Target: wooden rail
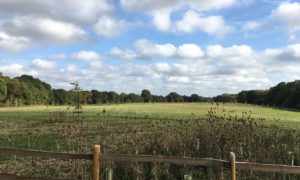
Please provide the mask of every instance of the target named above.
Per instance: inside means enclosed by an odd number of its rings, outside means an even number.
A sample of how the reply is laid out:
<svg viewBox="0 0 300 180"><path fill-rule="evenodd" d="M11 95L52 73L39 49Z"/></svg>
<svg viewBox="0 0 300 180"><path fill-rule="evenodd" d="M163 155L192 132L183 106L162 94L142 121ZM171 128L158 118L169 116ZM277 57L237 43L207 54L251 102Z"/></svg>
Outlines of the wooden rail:
<svg viewBox="0 0 300 180"><path fill-rule="evenodd" d="M221 168L230 168L232 173L232 179L234 178L236 173L234 169L241 170L245 170L263 172L277 173L294 174L300 174L300 166L277 165L275 164L263 164L247 162L235 162L235 157L234 153L230 153L231 157L230 161L208 158L200 158L178 157L160 156L142 155L120 154L116 154L112 155L108 154L100 154L100 147L96 145L93 150L93 154L64 153L32 150L12 148L0 148L0 155L5 154L25 156L38 157L46 158L69 159L74 159L93 160L94 173L96 173L97 169L100 170L100 164L96 164L101 161L126 162L140 162L157 163L178 164L194 166L218 167ZM93 174L96 180L99 175L99 171L98 170L98 174Z"/></svg>
<svg viewBox="0 0 300 180"><path fill-rule="evenodd" d="M156 163L177 164L187 165L196 166L204 166L225 167L229 167L230 163L230 162L222 160L220 160L209 158L197 158L179 157L159 156L144 155L140 155L120 154L112 155L104 154L106 155L101 155L101 161L105 161L124 162L143 162Z"/></svg>
<svg viewBox="0 0 300 180"><path fill-rule="evenodd" d="M32 177L21 177L16 175L8 174L1 174L0 172L0 179L3 180L62 180L60 179L52 179L40 177L34 177L36 178ZM66 180L68 179L63 179Z"/></svg>
<svg viewBox="0 0 300 180"><path fill-rule="evenodd" d="M300 166L279 165L275 164L263 164L247 162L236 162L236 165L237 169L242 170L246 170L264 172L280 173L293 174L300 174Z"/></svg>
<svg viewBox="0 0 300 180"><path fill-rule="evenodd" d="M0 148L0 154L7 154L12 155L27 156L36 157L62 159L82 159L91 160L93 156L91 155L93 154L87 154L69 153L54 152L46 151L41 151L24 149L12 148Z"/></svg>

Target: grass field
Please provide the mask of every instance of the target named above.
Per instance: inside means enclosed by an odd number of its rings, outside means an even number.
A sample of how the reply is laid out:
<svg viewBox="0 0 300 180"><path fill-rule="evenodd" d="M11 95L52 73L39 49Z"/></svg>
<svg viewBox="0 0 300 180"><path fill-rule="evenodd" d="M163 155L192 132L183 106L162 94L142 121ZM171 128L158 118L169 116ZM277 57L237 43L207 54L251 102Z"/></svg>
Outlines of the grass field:
<svg viewBox="0 0 300 180"><path fill-rule="evenodd" d="M83 106L83 113L78 117L73 112L74 108L65 106L41 106L19 107L7 107L0 108L0 147L12 147L65 152L80 152L87 153L94 144L101 144L102 153L144 154L176 156L205 157L224 159L228 158L228 152L232 151L236 153L239 160L264 163L290 164L291 160L290 152L295 153L295 164L299 163L300 156L299 152L300 138L300 112L277 109L259 106L241 104L181 103L150 103L148 104L131 104L88 106ZM13 173L26 172L26 175L39 175L48 177L49 173L45 169L51 169L51 177L74 177L83 172L73 172L74 168L69 168L69 162L37 160L33 161L48 167L37 173L34 168L30 168L33 160L19 159L0 155L0 173L12 172ZM132 165L116 164L107 164L104 166L112 166L120 175L119 179L123 179L123 175L128 176L128 180L138 176L142 179L153 175L146 174L152 167L139 164ZM159 177L170 177L169 179L180 179L183 173L191 171L196 179L207 179L207 169L198 170L180 166L173 169L168 166L160 165L161 171ZM216 179L228 175L228 173L215 169ZM245 172L247 176L269 178L268 174L249 174ZM60 112L64 114L62 117L58 116L50 118L50 112ZM74 162L73 167L81 168L82 164ZM281 173L270 177L282 178ZM90 166L86 166L87 173Z"/></svg>
<svg viewBox="0 0 300 180"><path fill-rule="evenodd" d="M247 113L256 119L260 118L264 118L268 124L276 124L282 127L294 128L299 129L300 127L300 112L279 109L255 105L239 104L224 104L220 103L219 105L208 103L156 103L154 104L151 103L147 104L124 104L114 105L84 106L83 109L84 113L88 116L95 116L99 113L103 113L103 109L105 109L107 114L115 115L141 116L161 117L180 118L188 118L192 116L203 116L213 107L218 107L218 111L222 112L224 110L232 115L242 115L242 113ZM49 112L56 111L67 111L71 112L73 109L66 106L30 106L28 107L14 107L0 108L0 120L48 120Z"/></svg>

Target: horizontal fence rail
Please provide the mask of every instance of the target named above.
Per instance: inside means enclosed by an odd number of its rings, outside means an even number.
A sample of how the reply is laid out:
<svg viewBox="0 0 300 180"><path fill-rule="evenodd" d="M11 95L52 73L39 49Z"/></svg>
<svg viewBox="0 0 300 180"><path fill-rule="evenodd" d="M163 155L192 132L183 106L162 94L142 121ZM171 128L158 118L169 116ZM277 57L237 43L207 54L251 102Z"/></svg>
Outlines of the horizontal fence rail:
<svg viewBox="0 0 300 180"><path fill-rule="evenodd" d="M300 174L300 166L279 165L275 164L263 164L247 162L236 162L236 165L237 169L243 170L247 170L263 172L283 173L290 174Z"/></svg>
<svg viewBox="0 0 300 180"><path fill-rule="evenodd" d="M0 172L0 179L3 180L61 180L63 179L53 179L38 177L35 178L31 177L21 177L16 175L8 174L1 174ZM65 179L63 180L68 180L69 179Z"/></svg>
<svg viewBox="0 0 300 180"><path fill-rule="evenodd" d="M230 163L230 162L222 160L220 160L209 158L197 158L179 157L161 156L141 155L131 155L127 154L122 155L122 154L111 155L105 154L106 155L101 155L101 161L105 161L124 162L143 162L156 163L177 164L187 165L198 166L204 166L225 167L229 167Z"/></svg>
<svg viewBox="0 0 300 180"><path fill-rule="evenodd" d="M99 154L99 158L96 158L100 161L126 162L140 162L155 163L178 164L196 166L200 166L226 168L232 168L232 162L223 160L208 158L201 158L179 157L162 156L142 155L120 154ZM95 161L93 154L66 153L45 151L30 150L26 149L10 148L0 148L0 154L14 155L36 157L48 158L63 159L74 159L91 160ZM245 170L261 172L277 173L294 174L300 174L300 166L279 165L275 164L263 164L247 162L234 162L235 166L234 167L238 170ZM98 148L100 153L100 146L94 146Z"/></svg>
<svg viewBox="0 0 300 180"><path fill-rule="evenodd" d="M64 159L74 159L91 160L92 158L92 154L88 154L70 153L55 152L47 151L30 150L26 149L10 148L9 148L0 148L0 156L1 154L14 155L24 156L39 157L45 158Z"/></svg>

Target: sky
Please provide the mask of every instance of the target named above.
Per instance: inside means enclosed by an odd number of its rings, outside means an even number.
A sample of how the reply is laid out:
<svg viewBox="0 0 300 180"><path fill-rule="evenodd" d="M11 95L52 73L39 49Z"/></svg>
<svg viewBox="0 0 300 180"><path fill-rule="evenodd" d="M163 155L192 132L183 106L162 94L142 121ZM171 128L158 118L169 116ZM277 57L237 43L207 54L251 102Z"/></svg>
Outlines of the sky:
<svg viewBox="0 0 300 180"><path fill-rule="evenodd" d="M186 95L196 93L203 96L213 96L224 93L236 93L242 90L259 89L266 89L283 81L293 81L300 78L300 1L264 0L92 0L77 1L73 0L0 0L0 70L5 76L14 77L25 74L33 76L49 83L54 88L71 89L70 82L78 81L84 90L92 90L140 93L144 89L150 90L153 94L164 95L174 91Z"/></svg>

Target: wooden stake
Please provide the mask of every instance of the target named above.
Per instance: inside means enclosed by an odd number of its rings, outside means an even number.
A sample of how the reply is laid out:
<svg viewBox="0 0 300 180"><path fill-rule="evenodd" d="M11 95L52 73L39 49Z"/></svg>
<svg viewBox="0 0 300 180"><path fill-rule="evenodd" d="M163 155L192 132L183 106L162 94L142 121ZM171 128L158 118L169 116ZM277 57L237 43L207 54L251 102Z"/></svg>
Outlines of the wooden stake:
<svg viewBox="0 0 300 180"><path fill-rule="evenodd" d="M236 180L236 157L234 153L232 152L230 152L230 156L231 166L231 180Z"/></svg>
<svg viewBox="0 0 300 180"><path fill-rule="evenodd" d="M184 176L184 180L192 180L192 176L187 174L185 175Z"/></svg>
<svg viewBox="0 0 300 180"><path fill-rule="evenodd" d="M100 146L98 145L94 145L93 150L93 180L100 180Z"/></svg>
<svg viewBox="0 0 300 180"><path fill-rule="evenodd" d="M112 180L113 178L113 172L112 168L107 168L106 171L106 178L107 176L106 180Z"/></svg>

